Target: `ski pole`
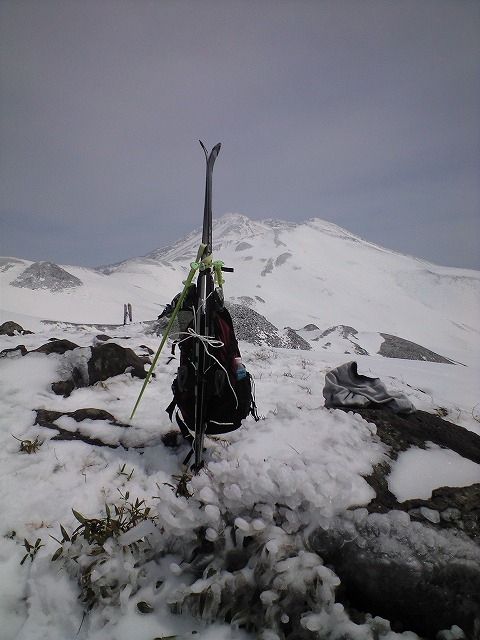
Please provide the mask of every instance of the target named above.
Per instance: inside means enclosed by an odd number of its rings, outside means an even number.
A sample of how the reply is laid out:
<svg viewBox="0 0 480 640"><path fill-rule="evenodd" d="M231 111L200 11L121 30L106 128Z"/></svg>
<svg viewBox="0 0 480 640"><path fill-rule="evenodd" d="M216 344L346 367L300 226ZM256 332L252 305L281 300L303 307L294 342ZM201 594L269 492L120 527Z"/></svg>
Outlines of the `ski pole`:
<svg viewBox="0 0 480 640"><path fill-rule="evenodd" d="M187 278L184 283L184 287L178 300L166 329L161 342L150 367L134 407L130 417L131 420L134 416L134 415L149 381L159 356L167 339L176 317L185 297L187 291L193 280L194 276L200 265L199 260L206 246L202 243L199 248L197 255L197 261L191 263L190 267L190 271Z"/></svg>

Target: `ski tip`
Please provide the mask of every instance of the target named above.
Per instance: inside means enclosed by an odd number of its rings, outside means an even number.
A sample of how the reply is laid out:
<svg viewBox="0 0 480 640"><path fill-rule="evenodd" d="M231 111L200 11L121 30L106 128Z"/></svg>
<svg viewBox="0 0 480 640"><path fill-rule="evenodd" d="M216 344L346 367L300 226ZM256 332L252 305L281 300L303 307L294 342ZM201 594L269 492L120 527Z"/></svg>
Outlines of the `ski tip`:
<svg viewBox="0 0 480 640"><path fill-rule="evenodd" d="M205 158L208 162L208 152L205 146L201 140L199 140L200 144L201 145L205 155Z"/></svg>
<svg viewBox="0 0 480 640"><path fill-rule="evenodd" d="M209 154L207 149L203 142L200 139L199 142L205 154L206 159L208 160L208 158L212 156L216 157L220 151L221 145L221 143L217 143L213 148L210 154Z"/></svg>

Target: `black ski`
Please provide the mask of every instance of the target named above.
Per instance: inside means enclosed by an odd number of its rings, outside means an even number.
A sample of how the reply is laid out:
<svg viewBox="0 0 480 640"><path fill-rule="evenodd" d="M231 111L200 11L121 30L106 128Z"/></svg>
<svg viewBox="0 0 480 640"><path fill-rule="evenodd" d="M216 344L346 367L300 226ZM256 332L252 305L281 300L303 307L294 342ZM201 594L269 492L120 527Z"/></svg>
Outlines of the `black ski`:
<svg viewBox="0 0 480 640"><path fill-rule="evenodd" d="M195 319L195 331L196 335L195 354L196 379L195 390L195 421L194 448L195 459L193 469L197 472L203 465L203 451L206 422L207 401L206 394L206 376L209 366L209 359L205 342L213 333L211 308L214 285L212 257L212 178L214 164L222 145L218 143L209 154L204 144L200 141L205 154L206 162L206 176L204 212L202 238L203 251L197 281L197 305Z"/></svg>

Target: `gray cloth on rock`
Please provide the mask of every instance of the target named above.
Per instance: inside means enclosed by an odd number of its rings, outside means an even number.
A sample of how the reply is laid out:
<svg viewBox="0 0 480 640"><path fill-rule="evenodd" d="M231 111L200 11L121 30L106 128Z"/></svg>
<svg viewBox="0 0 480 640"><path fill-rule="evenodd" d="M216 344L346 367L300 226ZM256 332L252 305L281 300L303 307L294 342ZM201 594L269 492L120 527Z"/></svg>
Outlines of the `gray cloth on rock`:
<svg viewBox="0 0 480 640"><path fill-rule="evenodd" d="M356 361L352 361L339 366L326 374L323 392L326 408L345 407L369 407L383 408L398 414L409 414L417 410L407 396L398 392L388 390L379 378L371 378L358 373Z"/></svg>

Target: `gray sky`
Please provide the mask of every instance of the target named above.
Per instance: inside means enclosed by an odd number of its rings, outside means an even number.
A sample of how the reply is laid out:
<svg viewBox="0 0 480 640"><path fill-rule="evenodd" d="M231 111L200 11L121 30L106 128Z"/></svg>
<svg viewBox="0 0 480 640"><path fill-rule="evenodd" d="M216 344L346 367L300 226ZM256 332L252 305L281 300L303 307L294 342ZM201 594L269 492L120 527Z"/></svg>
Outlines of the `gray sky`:
<svg viewBox="0 0 480 640"><path fill-rule="evenodd" d="M480 269L480 2L465 0L0 0L1 117L1 255L95 267L143 254L172 242L202 224L204 189L204 156L197 139L210 146L223 143L214 171L213 217L234 211L255 219L276 218L299 222L316 216L333 222L373 242L444 265Z"/></svg>

